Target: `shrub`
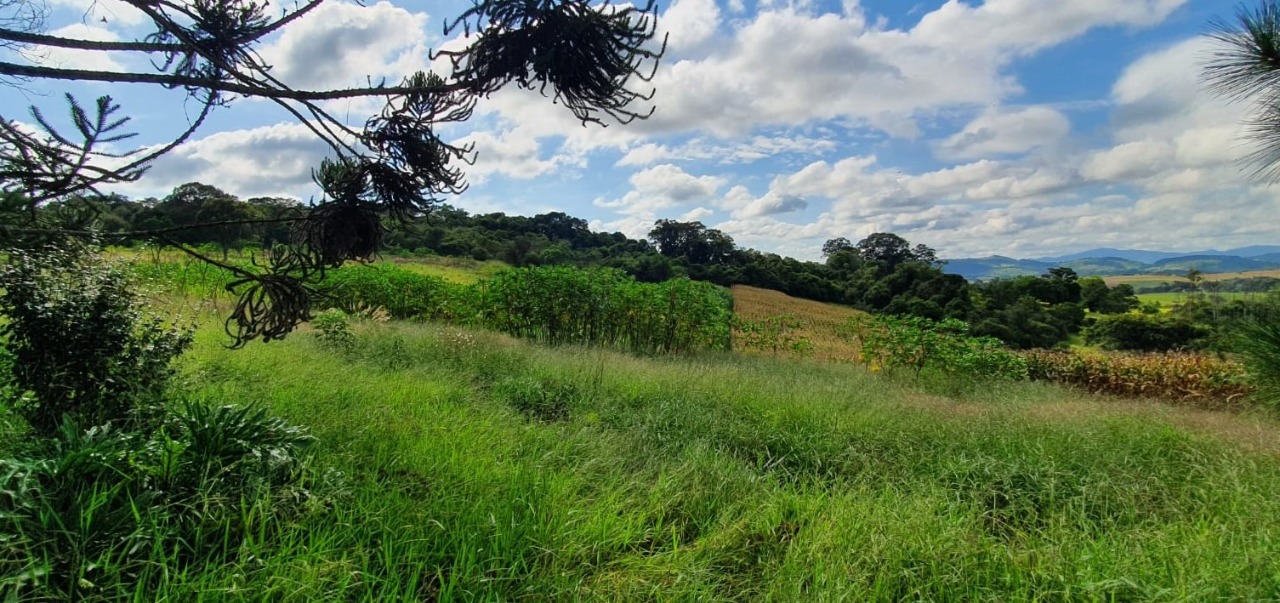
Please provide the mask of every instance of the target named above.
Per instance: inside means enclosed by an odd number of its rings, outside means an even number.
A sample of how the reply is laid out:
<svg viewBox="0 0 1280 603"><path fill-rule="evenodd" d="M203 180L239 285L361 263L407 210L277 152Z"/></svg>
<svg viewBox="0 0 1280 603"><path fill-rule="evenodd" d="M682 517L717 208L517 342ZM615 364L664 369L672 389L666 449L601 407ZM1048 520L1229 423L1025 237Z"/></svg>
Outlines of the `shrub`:
<svg viewBox="0 0 1280 603"><path fill-rule="evenodd" d="M918 374L926 368L933 369L951 377L985 380L996 379L1023 380L1027 375L1026 364L1019 355L1005 348L999 340L991 337L976 337L969 335L969 325L954 318L936 322L925 318L879 315L866 319L856 319L856 324L851 327L861 348L861 360L875 371L885 368L907 368Z"/></svg>
<svg viewBox="0 0 1280 603"><path fill-rule="evenodd" d="M342 351L350 351L355 344L355 336L350 327L350 319L347 313L337 308L332 308L316 314L311 321L312 326L317 329L319 339L325 346Z"/></svg>
<svg viewBox="0 0 1280 603"><path fill-rule="evenodd" d="M1200 339L1209 334L1207 329L1186 319L1162 314L1119 314L1093 317L1082 333L1087 343L1111 350L1146 351L1164 351L1195 348Z"/></svg>
<svg viewBox="0 0 1280 603"><path fill-rule="evenodd" d="M728 290L711 284L680 278L657 284L640 283L620 270L542 267L503 271L472 287L474 304L478 311L475 323L516 336L556 344L569 343L610 346L637 352L654 353L684 352L699 349L728 349L732 316L732 301Z"/></svg>
<svg viewBox="0 0 1280 603"><path fill-rule="evenodd" d="M8 264L0 269L0 313L7 319L0 331L11 359L9 388L34 394L16 408L39 434L54 434L65 415L85 425L136 423L155 410L171 376L170 362L192 343L191 331L164 325L159 318L143 315L124 270L103 260L95 251L53 247L38 252L10 251Z"/></svg>
<svg viewBox="0 0 1280 603"><path fill-rule="evenodd" d="M447 313L450 291L457 287L439 278L415 273L390 264L352 265L328 272L322 286L327 293L326 299L320 302L352 314L363 307L381 307L393 318L415 318L436 319Z"/></svg>
<svg viewBox="0 0 1280 603"><path fill-rule="evenodd" d="M161 573L209 563L224 563L241 553L241 544L252 532L247 522L263 522L309 500L309 469L302 450L312 439L301 430L257 408L186 403L161 428L145 434L104 425L81 430L68 421L40 453L29 458L0 458L0 599L73 600L127 598L126 593L146 592L145 581L163 579Z"/></svg>

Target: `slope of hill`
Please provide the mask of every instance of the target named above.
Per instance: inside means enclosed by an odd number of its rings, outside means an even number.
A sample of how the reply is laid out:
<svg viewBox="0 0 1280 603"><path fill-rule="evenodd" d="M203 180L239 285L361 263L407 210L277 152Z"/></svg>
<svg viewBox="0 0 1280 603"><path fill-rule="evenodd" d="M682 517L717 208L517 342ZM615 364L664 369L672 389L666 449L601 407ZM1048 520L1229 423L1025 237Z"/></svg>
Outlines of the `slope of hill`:
<svg viewBox="0 0 1280 603"><path fill-rule="evenodd" d="M1237 256L1245 258L1250 258L1262 255L1280 253L1280 246L1272 245L1253 245L1225 250L1206 250L1182 252L1108 248L1097 248L1059 256L1036 258L1031 258L1036 261L1052 263L1061 263L1076 260L1105 257L1113 257L1148 264L1152 264L1165 259L1187 256Z"/></svg>
<svg viewBox="0 0 1280 603"><path fill-rule="evenodd" d="M1154 274L1163 275L1184 273L1193 268L1206 273L1225 273L1259 271L1280 268L1280 252L1269 251L1274 246L1255 246L1245 249L1258 255L1248 257L1211 251L1197 254L1177 254L1165 252L1099 249L1061 257L1052 261L1041 259L1018 259L1000 256L946 260L944 272L960 275L969 280L983 280L1042 274L1050 268L1060 266L1072 268L1081 276L1104 276ZM1106 256L1086 256L1091 253L1117 254ZM1138 258L1155 258L1148 261Z"/></svg>
<svg viewBox="0 0 1280 603"><path fill-rule="evenodd" d="M1234 256L1192 255L1164 259L1153 263L1149 272L1171 274L1184 273L1192 269L1214 273L1264 270L1277 267L1278 263Z"/></svg>
<svg viewBox="0 0 1280 603"><path fill-rule="evenodd" d="M796 298L777 291L735 284L732 288L735 315L740 321L740 326L750 323L770 331L766 333L744 333L741 327L734 334L734 349L773 353L798 354L818 359L846 362L854 361L858 350L843 333L851 320L867 315L863 312L843 306Z"/></svg>

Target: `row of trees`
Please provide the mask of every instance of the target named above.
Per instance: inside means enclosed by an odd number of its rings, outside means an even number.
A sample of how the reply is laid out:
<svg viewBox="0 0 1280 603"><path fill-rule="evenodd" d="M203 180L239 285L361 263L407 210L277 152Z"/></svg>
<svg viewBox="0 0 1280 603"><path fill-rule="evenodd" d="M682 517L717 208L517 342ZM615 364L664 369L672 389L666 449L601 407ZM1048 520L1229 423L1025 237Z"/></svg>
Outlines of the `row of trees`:
<svg viewBox="0 0 1280 603"><path fill-rule="evenodd" d="M1052 347L1080 331L1086 310L1096 313L1124 313L1138 304L1129 286L1109 287L1098 278L1079 279L1073 271L1061 267L1041 276L971 284L958 275L946 274L934 250L891 233L875 233L855 243L846 238L830 239L823 247L825 262L807 262L737 246L731 235L697 222L658 220L643 241L622 234L592 231L585 220L556 212L527 217L495 213L474 215L446 204L425 217L388 232L385 244L392 252L497 259L516 266L549 265L601 266L621 269L641 281L658 282L680 275L724 285L743 284L778 290L797 297L846 304L872 311L942 320L949 318L971 321L977 334L997 337L1016 347ZM92 217L103 231L116 232L168 229L212 223L219 226L177 229L173 236L186 245L215 245L223 251L236 247L272 246L288 240L290 233L284 218L305 209L295 201L277 198L240 199L213 186L188 182L163 198L132 201L119 196L102 197L80 205L95 208Z"/></svg>

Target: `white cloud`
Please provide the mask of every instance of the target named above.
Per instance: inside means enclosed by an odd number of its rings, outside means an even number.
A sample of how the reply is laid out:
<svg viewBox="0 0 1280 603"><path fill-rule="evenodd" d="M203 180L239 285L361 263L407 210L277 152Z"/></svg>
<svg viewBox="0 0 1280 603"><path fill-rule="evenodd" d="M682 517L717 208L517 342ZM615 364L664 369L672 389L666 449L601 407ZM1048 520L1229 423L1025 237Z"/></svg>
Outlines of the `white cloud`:
<svg viewBox="0 0 1280 603"><path fill-rule="evenodd" d="M634 166L646 166L661 160L669 159L675 156L675 152L670 148L666 146L653 143L646 143L629 149L625 155L617 161L615 165L619 167Z"/></svg>
<svg viewBox="0 0 1280 603"><path fill-rule="evenodd" d="M787 154L806 156L820 156L835 150L838 145L834 140L802 136L771 136L758 135L747 138L737 137L730 139L711 139L700 137L674 147L652 143L646 143L631 147L615 165L620 166L642 166L662 161L708 161L726 165L751 163Z"/></svg>
<svg viewBox="0 0 1280 603"><path fill-rule="evenodd" d="M328 153L328 147L303 125L283 123L251 129L220 132L184 144L155 162L152 168L139 182L117 188L128 194L163 195L166 190L188 182L198 181L217 186L228 192L242 197L265 196L291 196L305 198L315 194L317 189L311 179L311 172Z"/></svg>
<svg viewBox="0 0 1280 603"><path fill-rule="evenodd" d="M1145 27L1159 23L1187 0L1134 0L1122 3L1100 0L1046 3L1039 0L991 0L974 7L952 0L928 14L911 30L887 29L880 23L868 24L864 9L853 2L844 6L845 14L812 14L792 8L764 10L734 30L732 43L701 58L667 62L655 82L662 98L657 115L642 127L654 131L700 130L728 136L764 124L799 124L814 120L844 118L871 125L901 137L913 137L918 131L910 120L917 115L963 105L993 105L1022 89L1004 70L1011 61L1078 36L1092 28L1107 26Z"/></svg>
<svg viewBox="0 0 1280 603"><path fill-rule="evenodd" d="M120 0L47 0L50 6L66 9L75 14L81 21L104 23L111 25L133 26L151 22L149 18L139 10Z"/></svg>
<svg viewBox="0 0 1280 603"><path fill-rule="evenodd" d="M651 168L634 173L629 179L633 189L622 197L614 200L596 199L594 204L599 207L614 209L620 213L630 215L651 215L656 211L711 202L717 189L724 184L724 179L713 176L694 176L671 164L662 164Z"/></svg>
<svg viewBox="0 0 1280 603"><path fill-rule="evenodd" d="M1091 180L1109 182L1125 182L1146 179L1166 169L1174 155L1172 145L1164 141L1142 140L1120 144L1111 148L1098 151L1087 158L1082 168L1082 176Z"/></svg>
<svg viewBox="0 0 1280 603"><path fill-rule="evenodd" d="M126 69L116 60L118 53L88 50L79 50L64 48L43 47L37 52L32 50L31 54L36 63L55 68L122 72ZM113 32L103 27L80 23L66 26L50 31L49 35L59 37L95 41L119 41L119 37Z"/></svg>
<svg viewBox="0 0 1280 603"><path fill-rule="evenodd" d="M1070 122L1065 115L1049 107L1028 107L1012 110L989 109L969 123L959 132L948 138L938 145L939 156L946 158L967 159L1021 153L1040 147L1054 144L1065 138L1071 131Z"/></svg>
<svg viewBox="0 0 1280 603"><path fill-rule="evenodd" d="M519 179L529 179L555 171L565 163L563 157L541 158L537 140L519 130L512 130L497 135L483 131L474 132L454 143L459 146L474 144L477 152L475 165L465 167L468 177L472 183L482 183L493 175L502 175Z"/></svg>
<svg viewBox="0 0 1280 603"><path fill-rule="evenodd" d="M261 49L267 63L274 66L272 74L292 86L312 89L368 85L367 77L390 77L389 84L397 84L402 76L427 66L427 14L411 12L383 1L367 6L333 2L323 4L287 27L277 40Z"/></svg>
<svg viewBox="0 0 1280 603"><path fill-rule="evenodd" d="M715 0L677 0L660 16L658 37L668 36L669 58L689 50L695 50L707 43L715 34L720 20L720 12Z"/></svg>

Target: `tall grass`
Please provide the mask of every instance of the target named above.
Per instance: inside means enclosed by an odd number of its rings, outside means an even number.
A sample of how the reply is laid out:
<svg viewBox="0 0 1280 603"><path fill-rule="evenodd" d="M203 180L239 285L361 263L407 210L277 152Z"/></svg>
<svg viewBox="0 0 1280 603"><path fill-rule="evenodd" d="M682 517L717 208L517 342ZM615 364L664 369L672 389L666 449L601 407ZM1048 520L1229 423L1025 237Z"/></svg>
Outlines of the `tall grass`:
<svg viewBox="0 0 1280 603"><path fill-rule="evenodd" d="M1234 334L1236 349L1248 369L1250 382L1256 387L1255 398L1273 408L1280 407L1280 324L1253 319L1242 322Z"/></svg>
<svg viewBox="0 0 1280 603"><path fill-rule="evenodd" d="M535 347L503 336L451 327L363 324L355 353L338 353L308 337L227 353L208 332L186 367L199 399L261 401L291 420L308 424L319 438L317 460L344 474L348 494L334 505L310 509L250 539L228 560L173 573L149 595L172 599L218 592L220 597L278 600L862 600L1260 600L1280 596L1275 534L1280 533L1280 460L1185 430L1166 420L1091 413L1089 399L1035 384L1007 384L957 400L929 398L853 368L714 354L678 360L634 357L601 350Z"/></svg>

